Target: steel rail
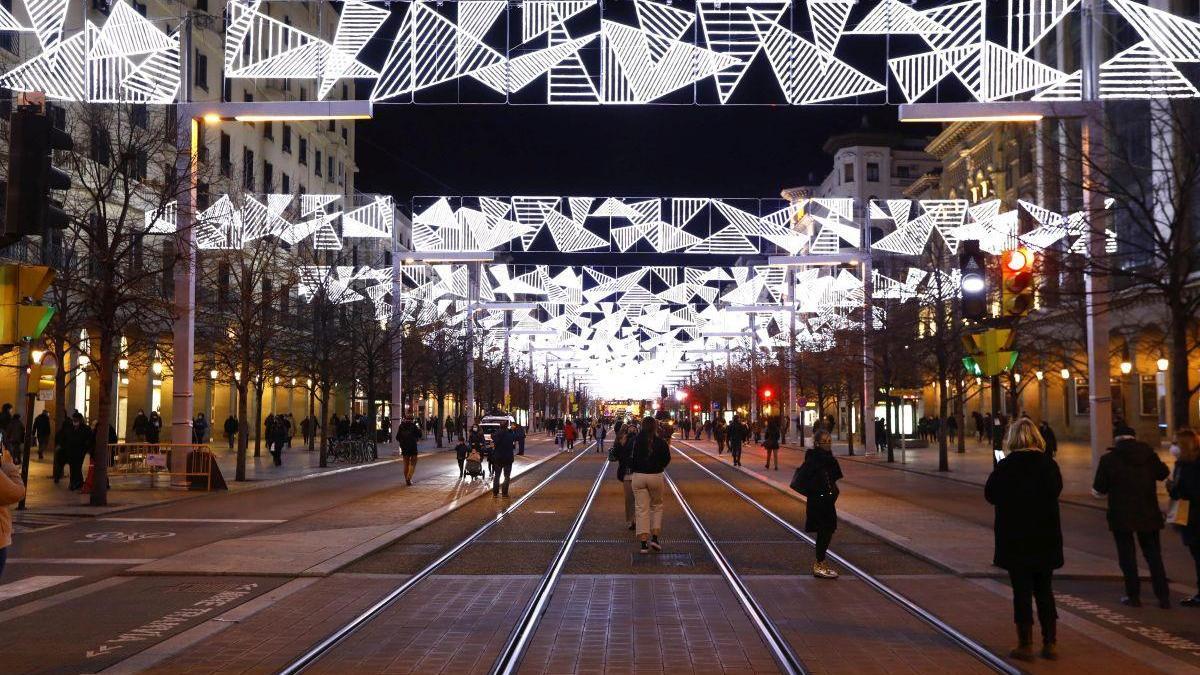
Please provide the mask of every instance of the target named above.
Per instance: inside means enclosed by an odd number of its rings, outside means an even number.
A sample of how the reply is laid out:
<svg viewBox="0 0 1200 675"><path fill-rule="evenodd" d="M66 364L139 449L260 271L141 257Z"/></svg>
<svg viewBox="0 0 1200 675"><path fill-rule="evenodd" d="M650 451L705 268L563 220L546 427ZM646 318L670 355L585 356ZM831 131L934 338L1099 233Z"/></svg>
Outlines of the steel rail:
<svg viewBox="0 0 1200 675"><path fill-rule="evenodd" d="M374 618L419 583L429 577L437 570L517 509L574 463L586 455L592 445L588 445L573 458L560 467L494 517L390 592L374 604L356 616L332 634L311 648L280 671L280 675L294 675L301 672L325 655L340 643Z"/></svg>
<svg viewBox="0 0 1200 675"><path fill-rule="evenodd" d="M932 613L833 551L829 550L826 555L878 592L899 605L909 613L923 621L994 670L1009 675L1021 675L1022 671L945 622ZM780 516L676 447L677 452L778 524L799 538L814 546L815 540ZM711 454L687 442L681 443L712 458Z"/></svg>
<svg viewBox="0 0 1200 675"><path fill-rule="evenodd" d="M790 675L806 675L808 671L798 656L762 607L753 596L724 554L718 549L713 538L707 531L683 496L676 484L665 472L663 477L680 504L686 516L698 534L707 551L714 560L717 566L775 658L782 671Z"/></svg>
<svg viewBox="0 0 1200 675"><path fill-rule="evenodd" d="M576 516L568 533L546 572L542 577L519 620L490 671L495 675L512 675L516 672L552 596L556 584L577 540L587 514L597 495L609 463L603 462L583 505Z"/></svg>

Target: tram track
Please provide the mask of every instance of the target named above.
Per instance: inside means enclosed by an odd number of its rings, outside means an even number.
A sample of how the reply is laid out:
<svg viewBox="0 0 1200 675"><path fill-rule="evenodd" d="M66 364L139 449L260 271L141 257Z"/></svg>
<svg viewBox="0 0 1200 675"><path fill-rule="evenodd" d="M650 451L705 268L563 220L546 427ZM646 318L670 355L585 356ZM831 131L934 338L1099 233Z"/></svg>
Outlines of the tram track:
<svg viewBox="0 0 1200 675"><path fill-rule="evenodd" d="M573 457L468 535L447 549L367 608L359 613L280 670L281 675L292 675L304 672L335 650L338 646L373 622L398 601L460 556L472 545L480 542L489 531L512 517L518 510L561 476L575 463L591 454L589 445L578 451ZM512 672L513 666L505 663L517 664L532 633L574 544L585 516L597 492L607 463L601 467L585 502L572 522L571 528L541 579L522 616L522 621L510 636L496 661L492 672Z"/></svg>
<svg viewBox="0 0 1200 675"><path fill-rule="evenodd" d="M1022 671L1015 667L867 571L831 549L826 553L829 559L869 586L874 591L919 620L991 670L1008 675L1019 675ZM710 454L685 441L677 441L672 444L676 453L733 493L768 519L814 549L816 540L781 516L682 450L678 446L683 445L716 461ZM747 586L720 551L717 541L711 536L674 482L668 478L668 483L706 546L713 554L725 575L728 566L730 585ZM765 630L772 629L776 634L779 630L763 612ZM758 602L750 594L747 601L762 611ZM768 640L768 646L775 650L775 646ZM752 614L756 624L759 620ZM752 611L747 605L747 613Z"/></svg>

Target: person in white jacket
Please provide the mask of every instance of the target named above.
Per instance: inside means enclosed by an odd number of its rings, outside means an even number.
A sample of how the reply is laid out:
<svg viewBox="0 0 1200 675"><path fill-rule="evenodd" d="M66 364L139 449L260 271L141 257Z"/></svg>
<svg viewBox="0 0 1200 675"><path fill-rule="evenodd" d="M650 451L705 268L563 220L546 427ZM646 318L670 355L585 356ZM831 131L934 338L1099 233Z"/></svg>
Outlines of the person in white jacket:
<svg viewBox="0 0 1200 675"><path fill-rule="evenodd" d="M26 490L20 476L20 469L14 462L12 457L7 450L0 450L0 577L3 573L8 550L12 543L12 535L13 531L12 514L16 506L25 496Z"/></svg>

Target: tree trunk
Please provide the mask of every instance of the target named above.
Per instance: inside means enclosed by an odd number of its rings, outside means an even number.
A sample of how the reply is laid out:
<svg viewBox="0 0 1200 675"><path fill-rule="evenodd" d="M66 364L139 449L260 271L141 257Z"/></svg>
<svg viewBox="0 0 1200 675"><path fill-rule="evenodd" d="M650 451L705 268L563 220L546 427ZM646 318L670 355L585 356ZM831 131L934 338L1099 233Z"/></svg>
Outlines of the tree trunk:
<svg viewBox="0 0 1200 675"><path fill-rule="evenodd" d="M68 349L65 342L57 339L54 342L54 353L57 363L54 380L55 411L54 422L51 428L50 446L52 450L57 446L57 431L62 428L67 418L67 403L66 399L67 375L65 367Z"/></svg>
<svg viewBox="0 0 1200 675"><path fill-rule="evenodd" d="M445 404L445 392L440 389L436 391L437 403L437 410L434 428L436 445L437 448L443 448L442 435L445 424L445 418L444 414Z"/></svg>
<svg viewBox="0 0 1200 675"><path fill-rule="evenodd" d="M314 425L308 439L308 451L312 452L315 448L315 441L317 434L316 424L317 420L315 406L315 400L314 391L310 386L308 400L308 417ZM324 427L321 425L321 433L324 434Z"/></svg>
<svg viewBox="0 0 1200 675"><path fill-rule="evenodd" d="M949 471L948 456L949 450L946 421L948 417L949 405L946 377L939 377L938 385L939 395L939 413L937 429L938 429L939 465L938 470L944 472Z"/></svg>
<svg viewBox="0 0 1200 675"><path fill-rule="evenodd" d="M321 437L319 460L319 467L324 468L328 466L328 440L330 385L324 384L321 388L322 395L321 400L320 415ZM328 376L321 381L328 382Z"/></svg>
<svg viewBox="0 0 1200 675"><path fill-rule="evenodd" d="M91 464L94 470L90 505L95 506L107 506L109 452L108 447L108 438L109 420L112 408L115 403L112 399L112 380L117 361L115 338L106 331L102 331L100 342L100 362L98 370L98 382L99 388L98 397L97 424L93 441Z"/></svg>
<svg viewBox="0 0 1200 675"><path fill-rule="evenodd" d="M887 461L892 464L895 460L892 439L894 431L893 412L893 404L891 394L891 386L885 384L885 438L887 453Z"/></svg>
<svg viewBox="0 0 1200 675"><path fill-rule="evenodd" d="M1170 333L1169 348L1170 354L1169 383L1171 399L1171 418L1176 430L1190 425L1190 408L1191 390L1189 384L1189 367L1187 343L1188 335L1188 323L1193 317L1188 316L1185 310L1176 303L1170 303L1170 312L1169 327Z"/></svg>
<svg viewBox="0 0 1200 675"><path fill-rule="evenodd" d="M256 412L254 430L254 458L260 457L261 440L262 432L262 404L264 393L264 387L260 385L254 386L255 396L255 410ZM260 383L264 381L260 377Z"/></svg>
<svg viewBox="0 0 1200 675"><path fill-rule="evenodd" d="M237 419L238 423L237 436L237 452L235 480L240 481L246 481L246 472L248 441L248 426L245 421L248 414L248 386L244 379L237 383L238 401Z"/></svg>

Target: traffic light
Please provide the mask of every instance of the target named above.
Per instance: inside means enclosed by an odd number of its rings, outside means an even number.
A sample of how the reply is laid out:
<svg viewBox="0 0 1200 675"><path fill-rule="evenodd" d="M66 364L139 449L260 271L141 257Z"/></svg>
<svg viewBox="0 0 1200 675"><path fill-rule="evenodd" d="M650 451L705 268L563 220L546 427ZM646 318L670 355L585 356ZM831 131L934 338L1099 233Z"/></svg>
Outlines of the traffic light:
<svg viewBox="0 0 1200 675"><path fill-rule="evenodd" d="M10 120L10 152L3 238L9 242L28 235L42 236L46 228L63 229L69 222L60 202L52 198L50 190L67 190L72 186L68 174L53 166L51 152L55 150L71 150L74 142L65 131L54 128L49 117L33 106L22 106L12 113Z"/></svg>
<svg viewBox="0 0 1200 675"><path fill-rule="evenodd" d="M980 322L987 317L988 311L987 256L980 249L978 240L964 240L960 242L959 257L961 312L965 320Z"/></svg>
<svg viewBox="0 0 1200 675"><path fill-rule="evenodd" d="M6 264L0 266L0 352L9 350L26 339L35 340L39 338L55 312L53 307L39 304L40 299L54 279L54 270L45 266Z"/></svg>
<svg viewBox="0 0 1200 675"><path fill-rule="evenodd" d="M1034 290L1034 254L1024 246L1003 252L1001 259L1002 289L1001 313L1003 317L1016 318L1025 316L1033 309L1035 297Z"/></svg>
<svg viewBox="0 0 1200 675"><path fill-rule="evenodd" d="M1008 328L989 328L985 330L975 330L962 335L965 356L962 361L969 375L976 376L990 377L1006 371L1014 365L1019 354L1011 348L1013 340L1013 330Z"/></svg>
<svg viewBox="0 0 1200 675"><path fill-rule="evenodd" d="M769 387L762 390L762 396L764 400L771 400L773 393Z"/></svg>

